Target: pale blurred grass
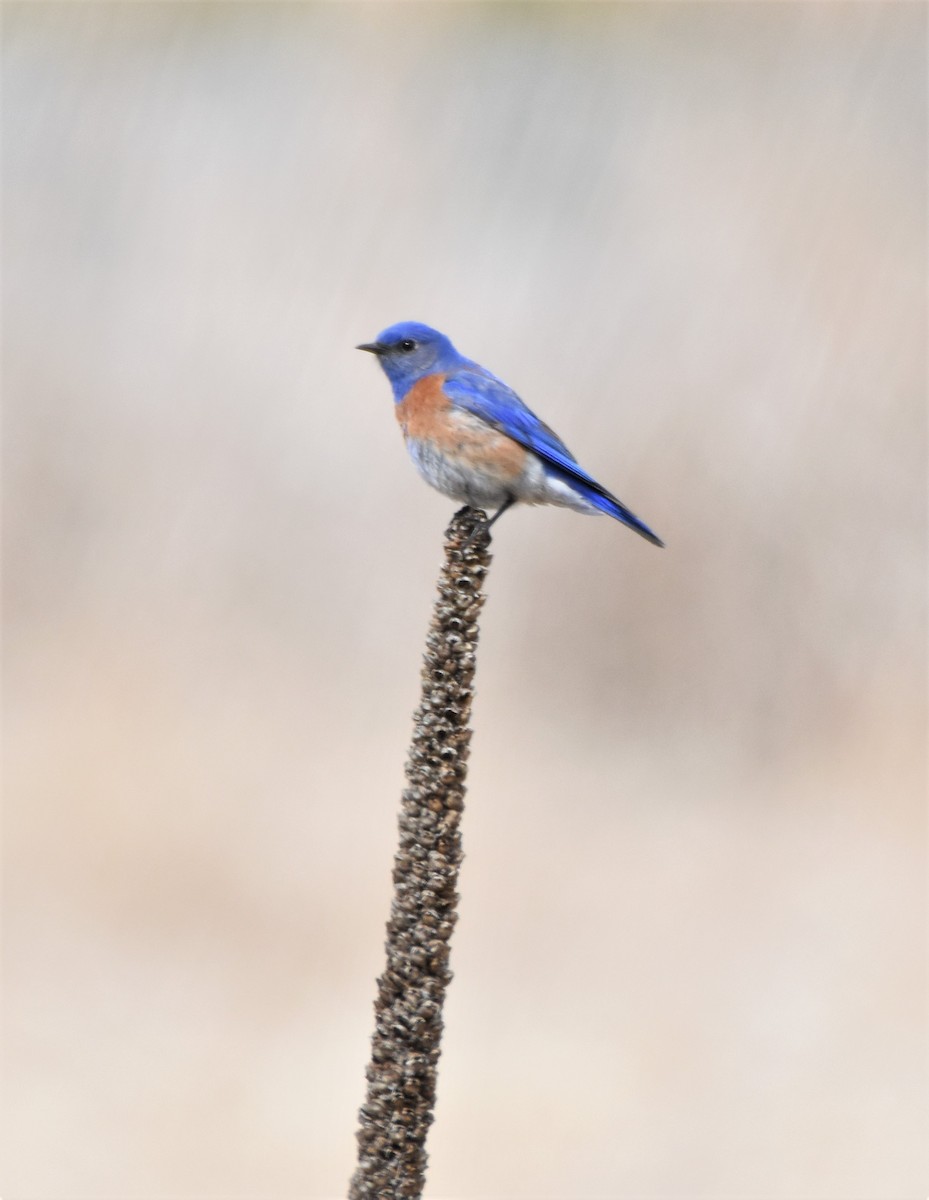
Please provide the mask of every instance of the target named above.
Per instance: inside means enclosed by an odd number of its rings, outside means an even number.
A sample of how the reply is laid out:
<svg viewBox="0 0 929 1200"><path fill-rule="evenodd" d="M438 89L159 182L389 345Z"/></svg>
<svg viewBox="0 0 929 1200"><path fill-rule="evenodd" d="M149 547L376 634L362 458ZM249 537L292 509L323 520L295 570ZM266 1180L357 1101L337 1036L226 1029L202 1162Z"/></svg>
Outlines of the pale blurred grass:
<svg viewBox="0 0 929 1200"><path fill-rule="evenodd" d="M613 524L553 511L516 512L500 522L483 629L459 927L432 1152L431 1195L891 1198L925 1195L926 11L918 5L137 5L4 5L5 1010L6 1200L344 1193L352 1166L403 761L448 502L423 487L404 457L383 378L351 347L397 318L429 320L514 385L592 469L669 542L660 553Z"/></svg>

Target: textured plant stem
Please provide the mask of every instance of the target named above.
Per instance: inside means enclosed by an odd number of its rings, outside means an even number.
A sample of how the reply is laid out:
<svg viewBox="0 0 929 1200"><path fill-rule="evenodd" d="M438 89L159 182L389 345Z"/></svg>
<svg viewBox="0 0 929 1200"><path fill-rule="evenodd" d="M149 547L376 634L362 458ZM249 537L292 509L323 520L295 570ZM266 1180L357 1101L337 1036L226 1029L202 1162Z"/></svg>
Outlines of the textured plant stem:
<svg viewBox="0 0 929 1200"><path fill-rule="evenodd" d="M462 856L460 827L471 733L469 722L483 580L490 563L484 513L465 507L455 515L445 535L445 559L424 658L421 701L416 711L399 821L400 843L394 862L394 894L387 929L385 971L378 981L372 1055L366 1074L369 1088L360 1115L358 1167L350 1185L350 1199L405 1200L422 1196L425 1180L427 1131L433 1120L445 992L450 981L449 942L457 917L457 879Z"/></svg>

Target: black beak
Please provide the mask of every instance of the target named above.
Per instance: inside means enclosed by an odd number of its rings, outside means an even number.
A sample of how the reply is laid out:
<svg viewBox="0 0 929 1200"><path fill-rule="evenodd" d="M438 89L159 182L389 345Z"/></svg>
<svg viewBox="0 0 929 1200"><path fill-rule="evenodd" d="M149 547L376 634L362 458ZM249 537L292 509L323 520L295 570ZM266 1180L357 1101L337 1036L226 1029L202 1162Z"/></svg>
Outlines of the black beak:
<svg viewBox="0 0 929 1200"><path fill-rule="evenodd" d="M356 346L357 349L369 352L378 355L384 354L388 348L385 344L378 342L371 343L367 343Z"/></svg>

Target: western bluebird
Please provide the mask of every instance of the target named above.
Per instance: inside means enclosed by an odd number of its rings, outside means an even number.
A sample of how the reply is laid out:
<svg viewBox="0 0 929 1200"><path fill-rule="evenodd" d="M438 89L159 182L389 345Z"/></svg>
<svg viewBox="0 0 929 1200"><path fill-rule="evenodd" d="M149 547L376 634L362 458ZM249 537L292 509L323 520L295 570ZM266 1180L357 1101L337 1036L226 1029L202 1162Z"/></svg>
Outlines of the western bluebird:
<svg viewBox="0 0 929 1200"><path fill-rule="evenodd" d="M473 506L497 509L487 528L515 503L559 505L590 515L607 513L659 547L664 543L620 501L583 470L556 434L533 414L514 391L485 368L459 354L446 335L418 322L403 322L385 329L374 342L356 347L376 354L393 388L396 414L412 459L426 482L444 494Z"/></svg>

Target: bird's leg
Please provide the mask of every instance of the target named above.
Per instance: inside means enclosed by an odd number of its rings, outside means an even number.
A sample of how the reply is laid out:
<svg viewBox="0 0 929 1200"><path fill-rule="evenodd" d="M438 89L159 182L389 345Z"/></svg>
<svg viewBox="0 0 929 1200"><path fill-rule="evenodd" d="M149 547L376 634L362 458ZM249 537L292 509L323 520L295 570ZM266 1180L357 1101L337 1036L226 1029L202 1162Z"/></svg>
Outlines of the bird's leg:
<svg viewBox="0 0 929 1200"><path fill-rule="evenodd" d="M509 494L502 505L492 517L484 522L476 526L465 542L462 547L462 551L467 550L479 535L488 535L491 527L507 509L513 505L516 501L516 496Z"/></svg>
<svg viewBox="0 0 929 1200"><path fill-rule="evenodd" d="M494 515L494 516L487 521L484 526L484 531L488 533L491 527L507 509L513 505L516 501L516 497L512 494L508 494L507 498L503 504Z"/></svg>

